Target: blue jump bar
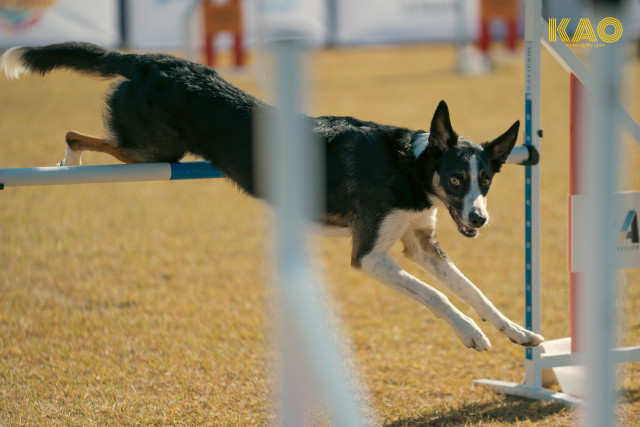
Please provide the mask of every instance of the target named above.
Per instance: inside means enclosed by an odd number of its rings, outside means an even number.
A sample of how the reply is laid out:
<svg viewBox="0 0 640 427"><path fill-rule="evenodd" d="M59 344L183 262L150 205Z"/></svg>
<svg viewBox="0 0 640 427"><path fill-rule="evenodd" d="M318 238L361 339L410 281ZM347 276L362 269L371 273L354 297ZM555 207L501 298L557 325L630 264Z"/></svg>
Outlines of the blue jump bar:
<svg viewBox="0 0 640 427"><path fill-rule="evenodd" d="M194 162L176 162L170 163L171 171L171 175L170 180L200 179L217 178L224 177L223 173L218 169L212 166L211 162L203 161L198 161Z"/></svg>

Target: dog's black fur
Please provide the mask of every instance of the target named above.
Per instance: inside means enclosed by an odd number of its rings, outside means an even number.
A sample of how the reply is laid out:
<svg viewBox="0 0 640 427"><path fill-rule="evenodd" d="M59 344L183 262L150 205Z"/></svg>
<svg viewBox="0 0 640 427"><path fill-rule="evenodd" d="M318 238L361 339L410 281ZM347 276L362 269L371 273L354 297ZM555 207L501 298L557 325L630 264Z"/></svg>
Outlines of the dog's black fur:
<svg viewBox="0 0 640 427"><path fill-rule="evenodd" d="M254 174L253 141L256 114L270 115L273 107L227 82L214 70L206 66L163 54L130 54L106 50L93 44L72 42L27 49L22 56L25 65L33 72L43 74L57 68L67 68L81 73L109 77L122 76L126 78L114 84L106 99L105 122L109 142L128 152L138 162L165 162L178 161L187 153L209 160L248 194L257 196ZM448 150L465 150L458 143L458 136L452 129L446 104L441 101L432 120L430 144L418 158L414 157L412 149L415 137L424 132L359 120L352 117L325 116L305 119L313 133L324 145L326 152L326 225L350 228L354 237L353 263L357 265L361 257L373 247L380 222L391 209L422 211L432 207L432 178ZM514 137L495 161L487 154L487 162L493 162L490 175L500 170L515 141ZM452 196L453 209L461 211L460 200L455 204Z"/></svg>
<svg viewBox="0 0 640 427"><path fill-rule="evenodd" d="M136 55L107 50L92 44L73 42L28 49L23 55L24 64L33 72L43 74L57 68L67 68L81 73L109 77L122 76L126 78L114 84L106 99L105 124L110 142L131 153L140 162L165 162L178 161L187 153L209 160L247 193L257 197L253 161L253 138L256 114L270 114L273 107L227 82L214 69L164 54L148 54ZM355 235L361 236L362 246L354 251L355 264L371 247L377 236L365 236L373 232L391 208L420 211L432 207L429 197L433 192L431 178L444 151L443 145L431 144L417 160L413 155L412 144L415 136L424 132L359 120L352 117L323 116L307 119L314 135L325 144L327 168L326 225L351 228ZM441 122L450 128L446 104L442 101L434 119L434 127ZM458 136L449 129L446 145L455 146ZM433 136L444 133L434 129Z"/></svg>
<svg viewBox="0 0 640 427"><path fill-rule="evenodd" d="M74 42L32 48L24 53L23 60L32 72L43 74L57 68L67 68L81 73L109 77L123 76L127 79L114 84L106 99L105 124L111 142L122 148L134 150L139 162L162 162L179 161L187 152L210 161L249 194L257 197L254 179L252 144L256 114L270 114L271 106L227 82L214 69L164 54L136 55L107 50L91 44ZM411 142L414 135L421 132L345 117L324 116L308 119L314 133L326 143L328 173L356 168L352 177L336 175L327 177L335 197L330 197L328 211L331 217L344 213L338 206L350 203L355 195L336 188L351 186L356 182L365 182L376 191L376 198L384 202L389 196L391 205L399 202L403 208L420 210L429 206L420 187L429 184L415 174L415 161L412 157ZM394 196L379 193L390 184L400 189L400 194ZM408 189L414 189L413 194L408 194ZM407 185L407 178L414 185Z"/></svg>
<svg viewBox="0 0 640 427"><path fill-rule="evenodd" d="M477 326L427 285L402 273L385 255L391 244L402 236L406 256L420 255L415 260L448 284L496 326L515 342L525 345L537 345L543 338L527 331L507 319L452 265L435 239L435 203L441 203L447 208L462 234L473 238L486 220L484 203L493 175L499 171L514 145L518 134L518 122L494 141L478 145L459 137L452 129L447 105L441 101L432 119L426 148L415 151L419 137L426 141L426 132L359 120L351 117L304 117L305 124L315 137L314 142L322 144L326 154L326 204L324 225L348 229L353 239L351 263L384 282L407 292L430 307L453 327L466 345L481 350L489 349L489 343ZM260 197L255 186L253 149L256 115L272 115L276 109L225 81L211 68L163 54L129 54L107 50L88 43L64 43L44 47L22 48L7 52L3 58L3 67L9 76L29 72L44 74L56 68L65 68L92 75L125 77L114 84L106 99L105 120L107 136L103 143L115 147L130 162L158 162L177 161L189 152L210 161L248 194ZM464 202L468 213L468 218L461 218Z"/></svg>

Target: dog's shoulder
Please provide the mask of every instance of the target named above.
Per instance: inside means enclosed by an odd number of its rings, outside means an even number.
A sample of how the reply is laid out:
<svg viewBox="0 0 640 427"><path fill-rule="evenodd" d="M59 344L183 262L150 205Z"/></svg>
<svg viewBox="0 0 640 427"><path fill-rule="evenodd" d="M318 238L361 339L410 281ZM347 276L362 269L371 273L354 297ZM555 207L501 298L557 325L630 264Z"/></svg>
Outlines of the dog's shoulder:
<svg viewBox="0 0 640 427"><path fill-rule="evenodd" d="M379 167L392 163L396 166L406 162L412 162L415 158L413 152L414 142L419 132L401 127L382 124L372 121L368 121L346 116L321 116L313 119L313 133L327 144L332 151L338 151L342 157L347 154L356 158L365 158L367 162Z"/></svg>
<svg viewBox="0 0 640 427"><path fill-rule="evenodd" d="M322 116L313 118L313 133L321 137L326 143L331 144L349 143L354 144L371 132L371 126L377 126L377 123L363 121L353 117L347 116Z"/></svg>
<svg viewBox="0 0 640 427"><path fill-rule="evenodd" d="M381 214L391 208L412 211L418 211L432 206L424 192L424 185L414 151L415 138L424 132L357 119L352 117L323 116L314 118L314 133L326 143L326 166L329 203L339 211L345 206L356 204L362 209Z"/></svg>

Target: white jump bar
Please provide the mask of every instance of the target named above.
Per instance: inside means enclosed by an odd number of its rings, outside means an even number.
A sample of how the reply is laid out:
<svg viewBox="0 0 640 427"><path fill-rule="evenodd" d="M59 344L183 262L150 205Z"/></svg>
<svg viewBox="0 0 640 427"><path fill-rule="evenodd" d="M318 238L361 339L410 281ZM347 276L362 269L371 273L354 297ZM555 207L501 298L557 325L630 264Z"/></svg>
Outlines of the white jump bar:
<svg viewBox="0 0 640 427"><path fill-rule="evenodd" d="M184 162L182 163L154 163L103 165L79 166L65 166L0 169L0 188L7 187L99 183L175 180L216 178L224 175L208 162Z"/></svg>
<svg viewBox="0 0 640 427"><path fill-rule="evenodd" d="M177 180L217 178L224 177L222 173L208 162L200 161L198 162L152 163L78 166L64 166L0 169L0 189L8 187L102 183ZM530 155L530 149L526 146L514 147L507 160L507 163L516 164L521 164L531 161L536 162Z"/></svg>
<svg viewBox="0 0 640 427"><path fill-rule="evenodd" d="M538 160L537 155L532 156L532 147L530 146L521 145L513 148L510 154L507 159L507 163L514 164L537 164Z"/></svg>

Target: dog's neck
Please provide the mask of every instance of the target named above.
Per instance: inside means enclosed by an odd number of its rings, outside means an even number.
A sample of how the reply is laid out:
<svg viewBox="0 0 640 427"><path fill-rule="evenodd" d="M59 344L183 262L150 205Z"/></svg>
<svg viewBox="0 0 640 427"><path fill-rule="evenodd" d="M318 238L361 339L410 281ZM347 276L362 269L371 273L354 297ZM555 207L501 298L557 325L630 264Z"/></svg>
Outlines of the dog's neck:
<svg viewBox="0 0 640 427"><path fill-rule="evenodd" d="M426 133L421 133L416 135L412 143L412 147L413 153L415 158L418 158L427 147L429 142L429 132L424 132Z"/></svg>

